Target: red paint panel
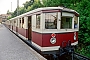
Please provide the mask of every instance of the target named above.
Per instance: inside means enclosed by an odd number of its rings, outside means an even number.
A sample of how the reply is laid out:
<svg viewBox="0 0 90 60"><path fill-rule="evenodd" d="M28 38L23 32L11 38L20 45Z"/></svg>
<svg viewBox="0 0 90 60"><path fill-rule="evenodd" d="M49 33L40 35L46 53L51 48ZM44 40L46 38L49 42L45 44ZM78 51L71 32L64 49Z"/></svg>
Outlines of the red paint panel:
<svg viewBox="0 0 90 60"><path fill-rule="evenodd" d="M32 32L32 41L40 46L42 46L42 34L34 32Z"/></svg>
<svg viewBox="0 0 90 60"><path fill-rule="evenodd" d="M28 30L23 28L18 28L18 33L22 35L27 38L28 38Z"/></svg>
<svg viewBox="0 0 90 60"><path fill-rule="evenodd" d="M26 29L26 38L28 38L28 29Z"/></svg>
<svg viewBox="0 0 90 60"><path fill-rule="evenodd" d="M56 38L55 36L56 40L56 43L55 44L51 44L50 41L51 37L52 39L51 34L43 34L43 38L42 43L43 41L43 47L52 46L62 46L62 42L64 41L63 46L64 44L64 46L68 44L66 43L70 40L72 43L78 40L78 36L78 32L76 33L77 39L77 40L74 40L74 33L64 33L56 34Z"/></svg>
<svg viewBox="0 0 90 60"><path fill-rule="evenodd" d="M12 25L12 29L13 31L13 27Z"/></svg>
<svg viewBox="0 0 90 60"><path fill-rule="evenodd" d="M9 30L10 28L10 26L12 25L8 25Z"/></svg>
<svg viewBox="0 0 90 60"><path fill-rule="evenodd" d="M11 25L7 25L8 29L10 26Z"/></svg>
<svg viewBox="0 0 90 60"><path fill-rule="evenodd" d="M10 29L12 29L12 25L10 25Z"/></svg>
<svg viewBox="0 0 90 60"><path fill-rule="evenodd" d="M16 27L14 26L13 25L13 30L16 31Z"/></svg>
<svg viewBox="0 0 90 60"><path fill-rule="evenodd" d="M76 40L73 40L73 42L79 41L78 40L78 32L76 32Z"/></svg>
<svg viewBox="0 0 90 60"><path fill-rule="evenodd" d="M78 32L76 32L76 35L77 39L75 41L74 38L74 32L70 33L60 33L56 34L55 39L56 37L56 43L55 44L51 44L50 41L51 37L52 39L51 34L46 33L48 34L41 34L36 32L32 32L32 41L40 46L44 47L53 46L62 46L62 41L63 43L63 47L66 46L69 40L73 43L77 41L78 40Z"/></svg>
<svg viewBox="0 0 90 60"><path fill-rule="evenodd" d="M18 32L18 27L16 27L16 32Z"/></svg>

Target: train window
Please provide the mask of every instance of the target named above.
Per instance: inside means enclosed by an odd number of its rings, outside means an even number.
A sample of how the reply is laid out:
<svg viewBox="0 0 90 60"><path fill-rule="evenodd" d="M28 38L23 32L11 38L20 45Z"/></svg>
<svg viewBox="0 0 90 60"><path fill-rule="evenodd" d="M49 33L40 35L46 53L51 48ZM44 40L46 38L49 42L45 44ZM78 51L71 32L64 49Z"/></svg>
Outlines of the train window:
<svg viewBox="0 0 90 60"><path fill-rule="evenodd" d="M72 27L72 17L61 17L61 29L71 29Z"/></svg>
<svg viewBox="0 0 90 60"><path fill-rule="evenodd" d="M14 27L16 23L16 22L14 19Z"/></svg>
<svg viewBox="0 0 90 60"><path fill-rule="evenodd" d="M40 14L39 14L37 15L36 16L36 28L40 29Z"/></svg>
<svg viewBox="0 0 90 60"><path fill-rule="evenodd" d="M21 18L19 18L20 22L21 24Z"/></svg>
<svg viewBox="0 0 90 60"><path fill-rule="evenodd" d="M19 18L19 25L18 23L20 29L21 27L21 18Z"/></svg>
<svg viewBox="0 0 90 60"><path fill-rule="evenodd" d="M58 19L57 14L56 12L52 13L45 13L45 28L48 29L57 29L57 17Z"/></svg>
<svg viewBox="0 0 90 60"><path fill-rule="evenodd" d="M78 28L78 24L77 26L78 22L78 17L75 16L74 19L74 28Z"/></svg>
<svg viewBox="0 0 90 60"><path fill-rule="evenodd" d="M23 27L24 23L24 16L22 19L22 28L25 28Z"/></svg>
<svg viewBox="0 0 90 60"><path fill-rule="evenodd" d="M24 24L24 16L22 19L22 24Z"/></svg>
<svg viewBox="0 0 90 60"><path fill-rule="evenodd" d="M14 22L15 23L16 23L15 19Z"/></svg>

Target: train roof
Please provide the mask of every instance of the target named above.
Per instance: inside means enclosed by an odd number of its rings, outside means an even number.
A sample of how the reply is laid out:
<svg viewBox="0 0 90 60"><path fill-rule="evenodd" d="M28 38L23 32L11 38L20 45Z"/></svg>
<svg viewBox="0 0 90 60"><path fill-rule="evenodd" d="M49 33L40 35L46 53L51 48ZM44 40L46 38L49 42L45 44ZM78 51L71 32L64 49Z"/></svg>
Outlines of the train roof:
<svg viewBox="0 0 90 60"><path fill-rule="evenodd" d="M45 10L59 10L60 9L62 11L66 12L70 12L75 13L79 15L79 13L74 10L68 8L62 7L44 7L42 8L38 8L28 12L15 17L10 19L10 20L15 19L21 17L26 16L33 13L38 12Z"/></svg>

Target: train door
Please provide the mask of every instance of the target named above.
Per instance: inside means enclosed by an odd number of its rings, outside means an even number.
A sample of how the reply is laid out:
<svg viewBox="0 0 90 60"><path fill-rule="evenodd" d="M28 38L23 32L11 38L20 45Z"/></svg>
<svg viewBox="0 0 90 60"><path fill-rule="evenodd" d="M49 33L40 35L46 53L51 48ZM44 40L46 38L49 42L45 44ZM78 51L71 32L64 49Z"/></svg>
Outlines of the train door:
<svg viewBox="0 0 90 60"><path fill-rule="evenodd" d="M32 31L32 28L31 23L32 25L31 20L31 16L28 16L28 40L31 40L32 33L31 35Z"/></svg>

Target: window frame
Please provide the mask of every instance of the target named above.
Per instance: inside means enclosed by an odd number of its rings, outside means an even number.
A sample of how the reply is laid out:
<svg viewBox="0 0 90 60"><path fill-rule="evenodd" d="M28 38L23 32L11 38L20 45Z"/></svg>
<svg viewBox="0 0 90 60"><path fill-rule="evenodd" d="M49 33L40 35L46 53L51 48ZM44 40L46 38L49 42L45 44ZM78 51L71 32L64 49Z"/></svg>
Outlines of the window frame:
<svg viewBox="0 0 90 60"><path fill-rule="evenodd" d="M58 19L59 15L58 17L59 14L57 14L61 12L47 12L43 14L45 14L44 18L45 16L45 23L44 21L45 25L46 25L46 14L51 13L56 13L57 17L56 15L57 18L57 21L55 22L59 22L58 21L59 17ZM58 23L56 24L56 28L46 28L46 26L45 27L44 25L45 30L57 30L58 28ZM54 22L50 22L48 23L52 23Z"/></svg>
<svg viewBox="0 0 90 60"><path fill-rule="evenodd" d="M74 17L74 29L78 29L79 27L79 21L78 16L75 16ZM75 17L76 17L77 21L76 22L77 27L75 27Z"/></svg>
<svg viewBox="0 0 90 60"><path fill-rule="evenodd" d="M41 14L36 14L36 25L36 29L40 29L41 27L40 28L41 23ZM38 20L37 21L38 17L37 16L39 16L40 17L39 20L40 18L39 25L38 27L37 23L38 25Z"/></svg>
<svg viewBox="0 0 90 60"><path fill-rule="evenodd" d="M74 29L72 28L73 24L73 17L71 16L61 16L60 28L61 30L66 29ZM69 18L71 18L71 28L61 28L62 21L62 17Z"/></svg>

